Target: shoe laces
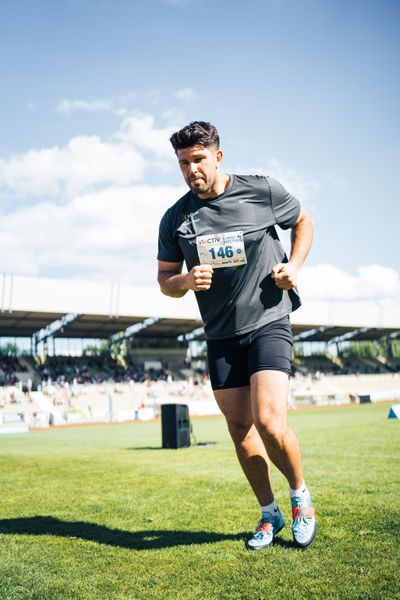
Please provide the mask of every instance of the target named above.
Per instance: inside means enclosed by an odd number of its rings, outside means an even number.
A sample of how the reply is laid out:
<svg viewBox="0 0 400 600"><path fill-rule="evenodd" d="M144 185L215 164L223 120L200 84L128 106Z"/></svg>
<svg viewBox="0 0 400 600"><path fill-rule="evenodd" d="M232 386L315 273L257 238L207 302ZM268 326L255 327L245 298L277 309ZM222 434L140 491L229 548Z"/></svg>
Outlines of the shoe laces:
<svg viewBox="0 0 400 600"><path fill-rule="evenodd" d="M260 537L264 534L269 534L273 532L272 515L269 514L265 516L260 519L257 526L256 530L255 537Z"/></svg>
<svg viewBox="0 0 400 600"><path fill-rule="evenodd" d="M310 507L309 498L305 496L295 496L291 498L292 508L303 507ZM297 517L293 518L293 522L292 526L301 527L301 526L305 527L309 525L310 519L303 517Z"/></svg>

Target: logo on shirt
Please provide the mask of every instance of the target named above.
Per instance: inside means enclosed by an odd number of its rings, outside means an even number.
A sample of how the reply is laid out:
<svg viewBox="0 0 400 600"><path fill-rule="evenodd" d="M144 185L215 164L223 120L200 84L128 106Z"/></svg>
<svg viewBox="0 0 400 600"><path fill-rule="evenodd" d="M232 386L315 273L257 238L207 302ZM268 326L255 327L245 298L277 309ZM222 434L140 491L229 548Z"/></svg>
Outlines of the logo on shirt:
<svg viewBox="0 0 400 600"><path fill-rule="evenodd" d="M182 224L191 222L195 223L199 221L199 218L194 218L199 216L199 212L197 209L197 211L190 213L182 213L181 217L182 219Z"/></svg>

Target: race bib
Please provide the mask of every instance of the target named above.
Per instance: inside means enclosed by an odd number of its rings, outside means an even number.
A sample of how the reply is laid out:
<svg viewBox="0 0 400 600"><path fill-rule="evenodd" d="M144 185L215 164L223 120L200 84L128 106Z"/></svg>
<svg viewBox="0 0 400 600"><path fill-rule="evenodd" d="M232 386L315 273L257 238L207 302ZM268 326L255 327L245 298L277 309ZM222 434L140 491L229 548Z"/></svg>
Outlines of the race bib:
<svg viewBox="0 0 400 600"><path fill-rule="evenodd" d="M206 235L197 237L196 241L200 264L210 264L213 268L232 267L248 264L246 256L242 231L234 231L232 232Z"/></svg>

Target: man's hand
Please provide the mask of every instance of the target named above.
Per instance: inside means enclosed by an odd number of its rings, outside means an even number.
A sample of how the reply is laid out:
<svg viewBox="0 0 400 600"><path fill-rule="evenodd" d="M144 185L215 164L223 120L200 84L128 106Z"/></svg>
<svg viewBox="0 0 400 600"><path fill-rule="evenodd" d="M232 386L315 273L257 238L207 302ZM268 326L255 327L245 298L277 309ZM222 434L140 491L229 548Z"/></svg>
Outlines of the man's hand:
<svg viewBox="0 0 400 600"><path fill-rule="evenodd" d="M278 288L282 289L289 290L294 288L297 282L298 272L298 267L289 261L288 263L280 263L276 265L272 268L271 276Z"/></svg>
<svg viewBox="0 0 400 600"><path fill-rule="evenodd" d="M198 291L207 291L211 286L213 270L211 265L207 264L194 266L188 273L182 273L183 262L171 262L159 261L158 276L158 280L162 293L171 297L179 298L185 295L189 290Z"/></svg>
<svg viewBox="0 0 400 600"><path fill-rule="evenodd" d="M186 275L187 281L186 285L193 291L207 291L211 286L213 270L211 265L205 264L201 264L193 267Z"/></svg>

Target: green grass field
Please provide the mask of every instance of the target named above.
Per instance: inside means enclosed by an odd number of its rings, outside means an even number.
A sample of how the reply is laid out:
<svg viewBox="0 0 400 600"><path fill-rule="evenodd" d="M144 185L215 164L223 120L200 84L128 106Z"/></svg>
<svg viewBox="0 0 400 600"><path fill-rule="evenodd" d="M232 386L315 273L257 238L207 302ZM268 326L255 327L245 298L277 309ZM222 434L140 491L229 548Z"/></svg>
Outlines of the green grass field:
<svg viewBox="0 0 400 600"><path fill-rule="evenodd" d="M258 507L240 470L222 417L193 420L197 441L212 441L216 444L177 450L161 450L160 422L61 429L0 437L0 599L74 600L89 599L214 599L391 598L400 597L399 493L400 421L387 419L389 405L383 404L291 412L289 421L300 438L307 481L316 502L319 533L314 545L308 551L295 550L291 544L289 503L286 482L275 469L273 474L276 496L288 521L272 548L252 554L244 545L259 516Z"/></svg>

